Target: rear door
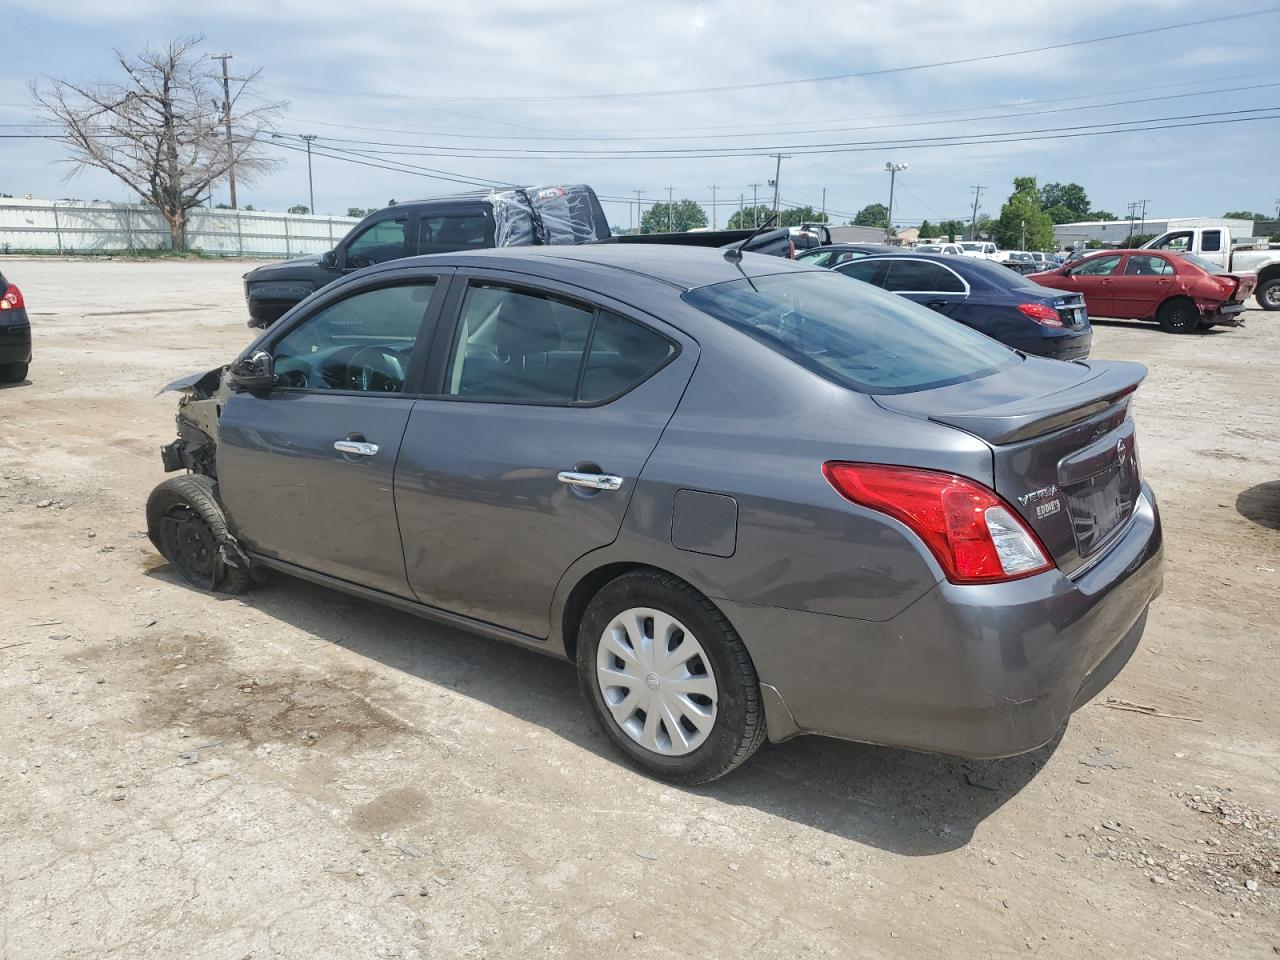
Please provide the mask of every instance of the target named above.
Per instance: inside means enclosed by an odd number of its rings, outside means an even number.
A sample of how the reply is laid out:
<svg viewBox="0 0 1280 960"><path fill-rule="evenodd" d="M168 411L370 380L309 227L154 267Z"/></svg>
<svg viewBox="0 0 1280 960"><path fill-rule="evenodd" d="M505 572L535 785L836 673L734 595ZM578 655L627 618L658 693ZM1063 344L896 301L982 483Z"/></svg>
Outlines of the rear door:
<svg viewBox="0 0 1280 960"><path fill-rule="evenodd" d="M888 265L888 272L883 283L884 288L945 315L953 315L958 307L964 303L969 293L969 285L951 269L933 261L904 258L891 258L886 261Z"/></svg>
<svg viewBox="0 0 1280 960"><path fill-rule="evenodd" d="M697 344L662 322L609 299L564 286L500 272L460 271L467 281L436 338L428 379L435 394L413 406L395 474L396 502L410 585L420 601L537 637L548 635L551 596L564 571L579 557L614 540L640 473L675 409L696 362Z"/></svg>
<svg viewBox="0 0 1280 960"><path fill-rule="evenodd" d="M217 455L220 495L239 535L249 550L381 591L409 597L392 490L393 469L413 404L414 383L420 376L448 277L446 269L378 277L335 296L321 296L313 308L260 345L273 354L279 385L264 394L232 393L220 416Z"/></svg>
<svg viewBox="0 0 1280 960"><path fill-rule="evenodd" d="M1175 278L1175 271L1171 262L1164 256L1154 253L1134 253L1127 256L1122 266L1110 279L1114 315L1127 318L1145 318L1153 315L1159 304L1171 293Z"/></svg>

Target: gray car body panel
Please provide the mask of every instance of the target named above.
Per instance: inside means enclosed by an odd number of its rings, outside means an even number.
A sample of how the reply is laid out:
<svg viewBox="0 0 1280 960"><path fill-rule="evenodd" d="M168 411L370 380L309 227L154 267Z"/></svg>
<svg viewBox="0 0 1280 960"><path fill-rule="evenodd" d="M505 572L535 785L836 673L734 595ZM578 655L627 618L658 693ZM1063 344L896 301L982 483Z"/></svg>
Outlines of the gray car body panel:
<svg viewBox="0 0 1280 960"><path fill-rule="evenodd" d="M640 565L681 577L716 603L741 635L757 668L772 739L808 732L971 756L1000 756L1031 749L1052 738L1072 709L1114 675L1131 653L1161 582L1161 532L1152 492L1088 566L993 585L953 585L917 536L897 520L846 501L823 477L821 465L831 459L900 464L958 473L997 488L1013 466L981 435L987 422L938 423L916 393L877 398L840 387L682 301L682 291L704 284L815 268L748 253L738 269L713 250L603 246L483 251L403 260L370 268L330 286L245 350L264 348L317 307L357 289L430 273L456 273L431 304L441 309L435 349L445 342L467 276L529 282L645 321L681 343L677 358L619 400L596 407L517 406L447 399L416 390L396 397L338 397L333 407L373 402L405 437L385 463L342 464L322 443L343 433L332 409L311 413L310 403L234 396L226 403L218 469L233 525L254 556L271 566L559 656L573 656L583 586ZM1056 361L1027 360L1007 374L946 388L954 402L940 416L976 411L1007 426L1019 410L1050 411L1025 398L1045 388L1044 373L1061 374L1066 407L1081 399L1065 382L1112 376L1106 362L1072 370ZM264 495L261 488L308 469L310 502L338 525L326 541L365 540L339 556L300 530L287 548L271 543L259 525L305 525L303 491ZM554 473L586 461L626 476L623 489L584 497L555 482ZM702 493L716 512L705 524L677 519L681 494ZM322 420L322 426L283 424L273 410Z"/></svg>

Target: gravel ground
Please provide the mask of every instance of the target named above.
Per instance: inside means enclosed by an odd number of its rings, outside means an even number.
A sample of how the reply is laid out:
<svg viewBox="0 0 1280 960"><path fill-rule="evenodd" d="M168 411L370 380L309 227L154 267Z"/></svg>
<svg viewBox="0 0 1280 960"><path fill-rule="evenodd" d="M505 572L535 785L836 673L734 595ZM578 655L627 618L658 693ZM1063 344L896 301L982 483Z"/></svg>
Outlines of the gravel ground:
<svg viewBox="0 0 1280 960"><path fill-rule="evenodd" d="M643 778L619 763L590 721L571 666L278 576L247 599L209 596L183 585L145 539L143 503L162 475L157 449L173 437L174 395L154 395L168 379L225 362L248 340L237 263L5 260L0 268L24 290L37 334L30 382L0 392L0 957L492 957L923 957L939 955L1089 957L1248 957L1280 954L1280 647L1280 384L1280 315L1250 310L1247 327L1179 337L1133 322L1097 326L1095 356L1145 361L1152 371L1136 402L1142 465L1161 499L1167 537L1167 583L1133 662L1049 749L1003 762L968 762L810 737L763 749L749 765L707 789L679 790Z"/></svg>

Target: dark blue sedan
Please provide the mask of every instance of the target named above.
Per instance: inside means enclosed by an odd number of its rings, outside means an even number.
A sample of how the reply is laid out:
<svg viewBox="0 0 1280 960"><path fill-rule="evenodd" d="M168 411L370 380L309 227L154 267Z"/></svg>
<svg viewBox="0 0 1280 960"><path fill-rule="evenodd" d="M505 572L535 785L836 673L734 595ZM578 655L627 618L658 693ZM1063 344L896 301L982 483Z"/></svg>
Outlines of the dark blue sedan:
<svg viewBox="0 0 1280 960"><path fill-rule="evenodd" d="M963 257L902 252L869 256L835 266L834 270L915 301L1025 353L1063 360L1087 358L1093 334L1082 295L1046 288L994 262Z"/></svg>

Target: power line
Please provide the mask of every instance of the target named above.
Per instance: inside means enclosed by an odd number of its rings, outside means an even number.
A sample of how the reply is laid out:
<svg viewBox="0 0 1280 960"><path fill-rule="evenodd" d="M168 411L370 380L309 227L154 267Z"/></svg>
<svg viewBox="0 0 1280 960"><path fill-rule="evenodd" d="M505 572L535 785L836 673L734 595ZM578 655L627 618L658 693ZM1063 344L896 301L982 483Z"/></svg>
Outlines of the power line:
<svg viewBox="0 0 1280 960"><path fill-rule="evenodd" d="M1018 50L866 71L784 80L766 81L705 87L606 93L596 93L526 96L471 95L467 96L431 96L418 98L430 102L554 102L657 98L751 90L864 78L956 66L1028 55L1147 35L1280 13L1280 7L1270 7L1265 9L1181 22Z"/></svg>

